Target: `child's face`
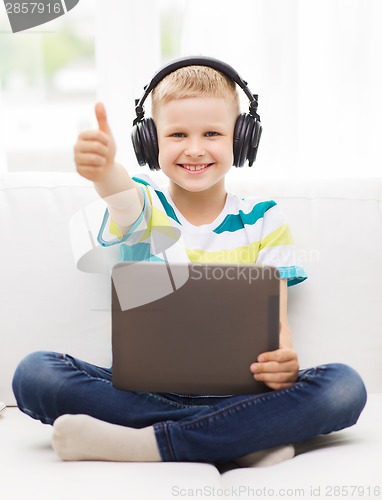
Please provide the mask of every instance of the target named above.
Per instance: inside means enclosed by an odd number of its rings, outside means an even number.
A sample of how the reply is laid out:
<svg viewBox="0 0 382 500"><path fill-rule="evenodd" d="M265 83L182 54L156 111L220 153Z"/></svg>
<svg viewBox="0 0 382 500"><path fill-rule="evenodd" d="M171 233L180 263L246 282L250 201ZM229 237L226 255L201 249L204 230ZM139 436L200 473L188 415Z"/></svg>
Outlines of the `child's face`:
<svg viewBox="0 0 382 500"><path fill-rule="evenodd" d="M237 111L235 105L226 99L209 97L197 97L172 100L158 106L155 121L158 135L159 155L159 163L163 171L171 181L180 188L192 192L206 191L212 187L222 186L224 189L224 177L233 164L233 133L237 115Z"/></svg>

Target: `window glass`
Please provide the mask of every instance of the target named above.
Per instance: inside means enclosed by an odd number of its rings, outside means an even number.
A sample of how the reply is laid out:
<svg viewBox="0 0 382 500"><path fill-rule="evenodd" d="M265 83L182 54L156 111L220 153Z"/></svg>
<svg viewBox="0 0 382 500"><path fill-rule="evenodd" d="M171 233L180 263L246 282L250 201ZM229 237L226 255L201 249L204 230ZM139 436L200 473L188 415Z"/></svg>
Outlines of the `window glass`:
<svg viewBox="0 0 382 500"><path fill-rule="evenodd" d="M5 144L7 171L38 170L49 170L64 171L73 169L72 154L73 139L81 128L87 125L87 110L94 102L96 94L95 48L94 37L94 2L90 0L81 0L73 10L54 20L34 28L12 34L7 17L0 17L0 71L3 114L3 148Z"/></svg>
<svg viewBox="0 0 382 500"><path fill-rule="evenodd" d="M76 6L66 14L40 26L13 34L5 11L0 12L0 94L1 117L0 170L14 171L74 171L72 148L77 136L80 131L94 126L92 110L96 101L99 88L96 63L97 29L96 11L98 2L94 0L80 0ZM157 12L160 17L160 50L162 63L179 56L184 13L185 0L157 0ZM140 27L136 26L137 36L141 36ZM109 28L101 25L103 31ZM135 8L133 2L129 8Z"/></svg>

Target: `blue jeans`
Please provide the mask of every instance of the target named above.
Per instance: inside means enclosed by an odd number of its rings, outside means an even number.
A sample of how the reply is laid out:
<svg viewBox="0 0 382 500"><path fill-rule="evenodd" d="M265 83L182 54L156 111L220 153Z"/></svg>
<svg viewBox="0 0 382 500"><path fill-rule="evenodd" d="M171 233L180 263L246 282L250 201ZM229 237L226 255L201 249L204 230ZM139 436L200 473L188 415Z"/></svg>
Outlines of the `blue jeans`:
<svg viewBox="0 0 382 500"><path fill-rule="evenodd" d="M126 392L114 388L111 381L111 370L95 366L67 355L48 352L36 352L23 359L14 374L13 389L20 409L32 417L50 425L62 414L86 414L101 420L120 425L139 428L153 425L162 461L201 461L217 463L224 463L253 452L285 444L301 442L315 436L339 430L355 424L366 402L366 391L360 376L351 368L342 364L330 364L300 371L298 381L291 388L254 395L223 396L166 394L160 393Z"/></svg>

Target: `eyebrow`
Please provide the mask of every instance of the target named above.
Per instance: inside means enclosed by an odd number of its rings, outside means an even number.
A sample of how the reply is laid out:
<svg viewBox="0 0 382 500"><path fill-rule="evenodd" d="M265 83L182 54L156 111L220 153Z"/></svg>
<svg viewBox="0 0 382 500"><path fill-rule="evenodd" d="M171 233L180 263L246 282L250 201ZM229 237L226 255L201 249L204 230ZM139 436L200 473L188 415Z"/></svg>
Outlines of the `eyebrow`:
<svg viewBox="0 0 382 500"><path fill-rule="evenodd" d="M168 132L169 131L187 131L190 127L185 123L181 124L173 124L165 126L162 127L162 131L163 129L167 134ZM212 131L224 129L224 125L220 123L209 123L204 126L205 125L201 125L201 128L205 131Z"/></svg>

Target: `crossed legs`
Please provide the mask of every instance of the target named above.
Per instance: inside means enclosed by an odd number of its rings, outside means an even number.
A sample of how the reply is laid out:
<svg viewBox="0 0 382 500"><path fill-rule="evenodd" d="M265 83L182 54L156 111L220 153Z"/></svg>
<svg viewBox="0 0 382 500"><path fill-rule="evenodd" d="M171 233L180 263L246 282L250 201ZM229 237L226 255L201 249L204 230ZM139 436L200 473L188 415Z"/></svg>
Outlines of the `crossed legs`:
<svg viewBox="0 0 382 500"><path fill-rule="evenodd" d="M113 388L110 371L59 353L39 352L30 355L21 362L15 373L13 387L20 409L32 417L54 426L53 446L63 460L160 461L204 461L220 463L236 460L242 464L249 465L264 456L262 450L273 450L275 462L293 456L293 447L288 445L353 425L357 420L366 402L366 392L360 376L350 367L340 364L325 365L300 372L299 379L291 388L262 394L226 397L126 392Z"/></svg>

